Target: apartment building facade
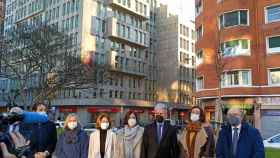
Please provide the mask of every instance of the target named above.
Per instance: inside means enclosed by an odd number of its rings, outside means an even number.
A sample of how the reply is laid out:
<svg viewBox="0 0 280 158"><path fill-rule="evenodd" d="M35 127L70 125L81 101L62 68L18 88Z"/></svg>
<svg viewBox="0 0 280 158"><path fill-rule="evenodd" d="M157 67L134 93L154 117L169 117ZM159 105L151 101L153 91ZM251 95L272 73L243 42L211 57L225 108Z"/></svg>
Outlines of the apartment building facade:
<svg viewBox="0 0 280 158"><path fill-rule="evenodd" d="M205 107L208 114L207 116L209 120L214 119L216 102L220 91L222 97L224 110L234 106L242 109L246 112L248 120L256 127L260 129L265 138L278 132L280 128L277 122L278 121L280 104L279 99L280 90L279 86L280 80L279 57L280 49L280 0L274 0L268 1L262 0L196 0L196 28L197 36L196 51L197 61L201 61L197 66L197 71L196 86L197 90L196 95L199 104ZM217 68L217 64L221 65ZM221 88L219 92L219 84ZM221 82L219 83L219 77Z"/></svg>
<svg viewBox="0 0 280 158"><path fill-rule="evenodd" d="M155 13L157 5L157 0L7 0L4 32L7 32L11 28L18 23L26 23L30 24L44 22L55 27L60 31L67 33L73 40L76 46L72 48L72 52L84 60L89 56L94 60L100 64L108 64L110 68L109 72L110 76L108 82L104 82L100 74L97 88L77 90L78 89L67 89L57 92L56 97L51 103L54 109L59 112L62 119L68 113L73 112L77 112L83 123L94 122L98 114L104 112L109 113L112 118L115 125L120 125L123 114L128 110L132 110L139 113L141 122L148 122L150 117L152 108L156 100L157 70L155 58L155 46L156 42L155 33ZM27 96L32 100L31 91ZM11 82L2 80L2 82Z"/></svg>
<svg viewBox="0 0 280 158"><path fill-rule="evenodd" d="M4 24L5 9L5 1L4 0L0 0L0 28L1 26L0 31L1 36L3 34Z"/></svg>
<svg viewBox="0 0 280 158"><path fill-rule="evenodd" d="M190 107L194 105L195 69L195 26L194 22L185 20L181 17L177 15L172 13L169 9L167 5L161 5L157 10L157 15L156 24L158 41L157 54L157 61L159 69L158 78L158 101L165 102L171 106L173 114L173 119L182 118L186 119L187 115L187 111Z"/></svg>

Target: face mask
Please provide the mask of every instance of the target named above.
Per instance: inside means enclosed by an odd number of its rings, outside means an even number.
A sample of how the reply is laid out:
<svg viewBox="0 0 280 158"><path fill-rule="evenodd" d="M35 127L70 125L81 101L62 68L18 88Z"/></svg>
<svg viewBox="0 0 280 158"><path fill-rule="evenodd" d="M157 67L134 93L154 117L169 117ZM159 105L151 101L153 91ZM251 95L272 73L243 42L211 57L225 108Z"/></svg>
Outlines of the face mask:
<svg viewBox="0 0 280 158"><path fill-rule="evenodd" d="M200 115L199 114L191 113L191 118L190 116L191 121L195 122L198 121L199 121Z"/></svg>
<svg viewBox="0 0 280 158"><path fill-rule="evenodd" d="M156 121L160 123L162 123L164 120L163 116L159 115L156 115Z"/></svg>
<svg viewBox="0 0 280 158"><path fill-rule="evenodd" d="M102 130L107 130L109 126L109 123L101 123L100 126Z"/></svg>
<svg viewBox="0 0 280 158"><path fill-rule="evenodd" d="M237 125L241 124L241 118L240 118L236 116L229 116L228 119L229 123L233 126L239 126Z"/></svg>
<svg viewBox="0 0 280 158"><path fill-rule="evenodd" d="M134 127L135 126L137 122L136 123L136 119L132 118L131 117L128 121L128 125L131 127Z"/></svg>
<svg viewBox="0 0 280 158"><path fill-rule="evenodd" d="M43 111L41 112L37 112L42 115L47 115L47 113Z"/></svg>
<svg viewBox="0 0 280 158"><path fill-rule="evenodd" d="M77 126L77 122L69 122L68 124L68 128L72 130L76 128Z"/></svg>

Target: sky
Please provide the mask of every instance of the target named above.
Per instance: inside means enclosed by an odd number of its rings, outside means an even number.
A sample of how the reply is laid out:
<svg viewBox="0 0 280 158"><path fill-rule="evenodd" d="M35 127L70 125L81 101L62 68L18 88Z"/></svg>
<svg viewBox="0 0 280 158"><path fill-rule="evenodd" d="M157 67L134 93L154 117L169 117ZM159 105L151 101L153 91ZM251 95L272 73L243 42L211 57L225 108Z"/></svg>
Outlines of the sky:
<svg viewBox="0 0 280 158"><path fill-rule="evenodd" d="M160 0L161 3L166 4L171 8L169 9L180 15L185 19L188 20L193 20L194 22L195 16L195 0Z"/></svg>

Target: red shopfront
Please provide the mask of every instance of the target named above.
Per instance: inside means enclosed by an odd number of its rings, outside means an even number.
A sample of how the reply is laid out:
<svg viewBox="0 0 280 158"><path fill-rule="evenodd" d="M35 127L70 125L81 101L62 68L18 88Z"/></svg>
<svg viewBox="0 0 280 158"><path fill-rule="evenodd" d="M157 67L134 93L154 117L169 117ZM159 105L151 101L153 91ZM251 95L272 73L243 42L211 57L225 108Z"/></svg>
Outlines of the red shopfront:
<svg viewBox="0 0 280 158"><path fill-rule="evenodd" d="M60 120L65 120L66 116L71 113L77 113L78 110L77 107L73 106L63 106L58 108L59 114L59 116L58 116Z"/></svg>
<svg viewBox="0 0 280 158"><path fill-rule="evenodd" d="M108 114L111 119L111 120L113 124L113 126L118 125L119 125L120 121L121 108L115 107L89 107L88 109L87 107L87 112L91 114L90 121L90 122L95 123L97 118L100 114L104 113Z"/></svg>
<svg viewBox="0 0 280 158"><path fill-rule="evenodd" d="M154 118L154 113L153 109L147 108L131 108L126 111L131 111L135 112L138 116L139 123L144 126L145 125L146 125L152 122Z"/></svg>

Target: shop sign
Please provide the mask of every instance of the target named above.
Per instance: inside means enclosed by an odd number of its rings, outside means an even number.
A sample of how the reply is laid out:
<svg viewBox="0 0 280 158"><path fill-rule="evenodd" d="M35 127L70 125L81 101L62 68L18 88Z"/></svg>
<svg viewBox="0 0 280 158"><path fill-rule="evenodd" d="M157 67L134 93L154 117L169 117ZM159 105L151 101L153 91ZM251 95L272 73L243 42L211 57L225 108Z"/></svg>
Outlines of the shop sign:
<svg viewBox="0 0 280 158"><path fill-rule="evenodd" d="M110 107L106 108L101 108L91 107L93 108L88 108L87 111L91 113L101 112L102 114L102 112L105 113L115 113L120 112L120 109L118 108L108 108Z"/></svg>
<svg viewBox="0 0 280 158"><path fill-rule="evenodd" d="M280 116L280 110L263 110L262 113L263 116Z"/></svg>

